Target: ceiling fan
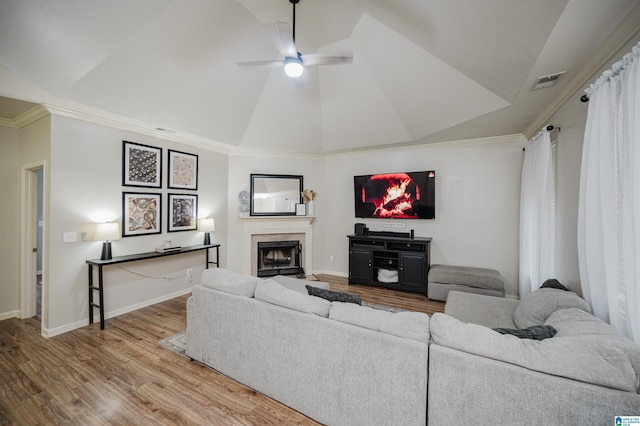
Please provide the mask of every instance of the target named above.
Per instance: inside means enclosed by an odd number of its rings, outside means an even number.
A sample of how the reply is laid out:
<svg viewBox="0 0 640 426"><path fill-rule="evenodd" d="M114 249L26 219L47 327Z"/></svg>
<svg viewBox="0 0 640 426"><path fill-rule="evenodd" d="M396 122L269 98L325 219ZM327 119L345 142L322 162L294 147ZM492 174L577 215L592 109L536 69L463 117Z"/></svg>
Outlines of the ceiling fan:
<svg viewBox="0 0 640 426"><path fill-rule="evenodd" d="M302 55L297 49L295 45L296 13L295 9L296 5L301 0L289 0L293 8L293 13L292 30L288 23L282 22L277 22L277 26L283 55L284 59L251 61L235 62L240 66L278 66L283 65L287 76L295 78L301 77L304 71L304 66L327 65L345 64L352 63L354 57L350 56L324 56L316 54L308 54Z"/></svg>

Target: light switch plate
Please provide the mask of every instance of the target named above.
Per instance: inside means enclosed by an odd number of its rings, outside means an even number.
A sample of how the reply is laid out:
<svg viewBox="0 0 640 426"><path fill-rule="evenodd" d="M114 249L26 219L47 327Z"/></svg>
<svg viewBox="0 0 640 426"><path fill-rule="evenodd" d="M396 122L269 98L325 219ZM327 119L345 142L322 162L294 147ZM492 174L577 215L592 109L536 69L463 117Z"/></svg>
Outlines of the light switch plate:
<svg viewBox="0 0 640 426"><path fill-rule="evenodd" d="M65 243L76 242L77 240L77 232L64 232L63 235L63 242Z"/></svg>

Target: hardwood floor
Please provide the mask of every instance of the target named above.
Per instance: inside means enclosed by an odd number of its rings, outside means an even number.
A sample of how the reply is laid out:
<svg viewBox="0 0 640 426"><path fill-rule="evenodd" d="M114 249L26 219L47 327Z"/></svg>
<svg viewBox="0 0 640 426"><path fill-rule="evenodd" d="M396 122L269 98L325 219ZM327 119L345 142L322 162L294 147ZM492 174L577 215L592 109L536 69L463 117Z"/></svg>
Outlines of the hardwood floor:
<svg viewBox="0 0 640 426"><path fill-rule="evenodd" d="M228 425L287 424L317 424L313 420L212 370L164 348L159 341L186 328L186 295L107 320L105 330L101 331L97 323L49 339L41 338L39 331L39 321L35 318L24 320L12 319L0 321L0 425L72 424L92 425L107 424L195 424ZM429 313L442 312L444 303L431 301L420 295L386 290L368 286L348 286L346 278L317 274L319 280L329 282L332 289L360 294L364 301Z"/></svg>

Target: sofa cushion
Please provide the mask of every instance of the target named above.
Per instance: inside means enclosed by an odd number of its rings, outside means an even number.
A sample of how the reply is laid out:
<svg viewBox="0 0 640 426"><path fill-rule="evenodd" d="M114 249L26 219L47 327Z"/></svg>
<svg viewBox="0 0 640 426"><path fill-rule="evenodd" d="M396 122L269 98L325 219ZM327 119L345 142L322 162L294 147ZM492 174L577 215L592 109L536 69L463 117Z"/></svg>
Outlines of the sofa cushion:
<svg viewBox="0 0 640 426"><path fill-rule="evenodd" d="M558 330L556 337L559 338L575 336L600 336L604 345L615 346L624 352L629 358L633 367L637 374L640 374L640 347L630 340L626 338L619 333L610 325L604 321L582 310L574 308L570 308L557 311L550 315L545 324L550 325Z"/></svg>
<svg viewBox="0 0 640 426"><path fill-rule="evenodd" d="M467 322L485 326L491 328L499 327L506 328L516 328L514 321L514 313L520 302L514 299L509 299L454 291L449 294L445 307L445 313L463 322Z"/></svg>
<svg viewBox="0 0 640 426"><path fill-rule="evenodd" d="M273 280L267 279L258 283L255 290L255 299L291 309L324 317L328 317L331 302L318 297L302 294L294 290L288 289Z"/></svg>
<svg viewBox="0 0 640 426"><path fill-rule="evenodd" d="M294 278L293 276L276 275L270 278L268 278L280 284L286 288L297 291L303 294L308 294L306 287L306 285L310 285L314 287L325 289L329 289L329 284L325 282L317 281L312 281L305 279Z"/></svg>
<svg viewBox="0 0 640 426"><path fill-rule="evenodd" d="M540 288L525 296L517 307L514 312L514 323L519 328L525 328L536 325L543 325L550 315L560 309L575 308L590 312L589 305L581 298L574 293L552 288Z"/></svg>
<svg viewBox="0 0 640 426"><path fill-rule="evenodd" d="M203 270L201 277L201 285L228 293L249 297L254 297L256 285L263 280L257 277L244 275L222 268L211 268Z"/></svg>
<svg viewBox="0 0 640 426"><path fill-rule="evenodd" d="M405 338L414 340L425 343L429 342L429 318L425 313L404 311L400 312L391 312L358 305L351 303L333 302L329 314L329 318L338 321Z"/></svg>
<svg viewBox="0 0 640 426"><path fill-rule="evenodd" d="M488 328L474 324L465 324L445 314L437 313L431 317L430 330L433 344L444 346L464 352L519 366L530 370L630 392L636 392L636 374L629 358L624 352L615 346L604 344L600 336L574 336L562 338L555 337L541 341L522 339L513 336L500 334Z"/></svg>
<svg viewBox="0 0 640 426"><path fill-rule="evenodd" d="M499 333L512 335L522 339L543 340L552 337L557 334L557 330L553 327L549 325L542 325L538 326L533 326L522 329L498 328L492 328Z"/></svg>
<svg viewBox="0 0 640 426"><path fill-rule="evenodd" d="M360 295L351 293L332 291L330 290L317 288L309 285L305 285L309 295L320 297L329 301L332 302L336 301L337 302L354 303L359 305L363 304L362 303Z"/></svg>

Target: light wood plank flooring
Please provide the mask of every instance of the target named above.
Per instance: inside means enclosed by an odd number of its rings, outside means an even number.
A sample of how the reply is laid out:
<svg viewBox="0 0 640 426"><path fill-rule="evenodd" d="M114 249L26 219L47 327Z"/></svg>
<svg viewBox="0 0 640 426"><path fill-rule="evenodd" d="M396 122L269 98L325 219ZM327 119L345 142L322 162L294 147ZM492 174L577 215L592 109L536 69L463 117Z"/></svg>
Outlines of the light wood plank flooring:
<svg viewBox="0 0 640 426"><path fill-rule="evenodd" d="M251 425L266 424L317 424L313 420L220 374L162 347L158 342L186 328L186 301L189 296L183 296L107 320L105 330L99 331L99 323L48 339L41 338L39 331L39 321L35 318L25 320L11 319L0 322L0 425L37 425L60 424L64 425L137 424ZM364 286L347 285L346 278L318 274L317 279L329 282L334 290L357 293L368 302L428 313L441 312L445 304L428 300L425 296Z"/></svg>

